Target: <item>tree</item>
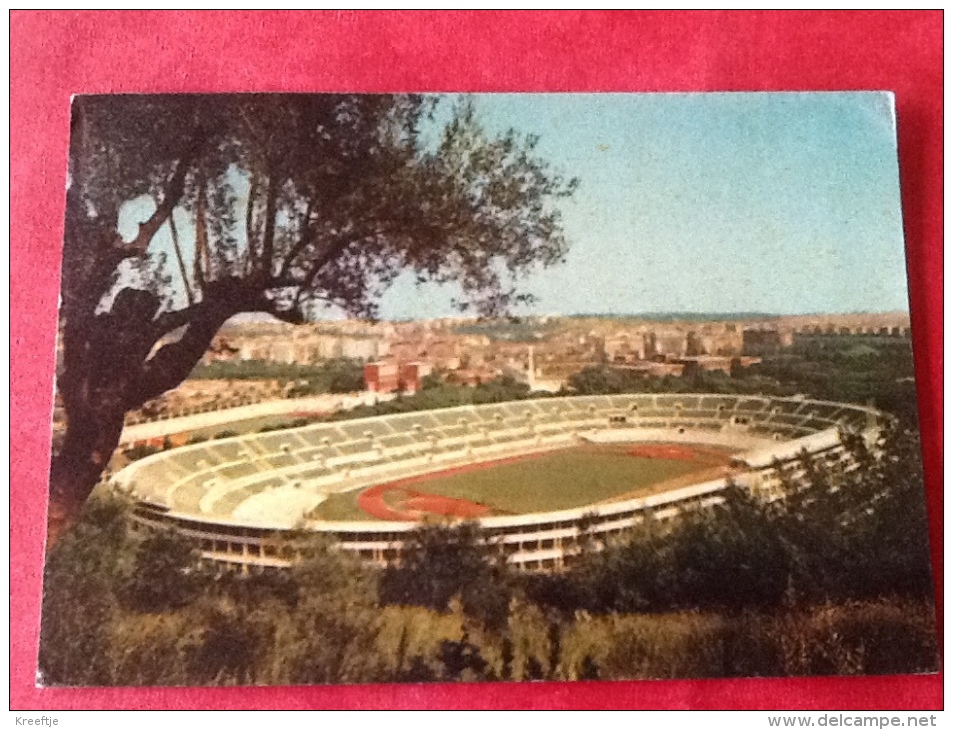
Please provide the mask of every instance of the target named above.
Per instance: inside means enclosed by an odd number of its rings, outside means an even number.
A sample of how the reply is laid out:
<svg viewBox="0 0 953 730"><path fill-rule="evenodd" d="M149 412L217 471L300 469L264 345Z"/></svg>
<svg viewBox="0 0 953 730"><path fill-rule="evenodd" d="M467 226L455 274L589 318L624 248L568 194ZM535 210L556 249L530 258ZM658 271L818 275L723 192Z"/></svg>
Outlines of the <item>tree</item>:
<svg viewBox="0 0 953 730"><path fill-rule="evenodd" d="M205 577L201 571L197 552L186 542L168 532L160 531L146 538L137 546L134 563L126 582L125 591L127 600L138 609L145 612L158 612L187 605L200 591Z"/></svg>
<svg viewBox="0 0 953 730"><path fill-rule="evenodd" d="M221 325L238 312L265 312L292 324L314 318L323 306L335 306L354 316L375 317L378 297L401 271L412 271L419 281L456 282L463 293L458 306L493 315L530 298L515 286L521 274L562 261L567 249L556 200L572 194L576 183L553 172L534 152L538 139L509 131L495 138L482 129L471 101L458 102L443 127L434 120L439 99L410 95L179 95L171 96L83 96L73 100L60 324L63 361L58 383L68 429L51 465L50 542L74 517L99 478L119 440L125 414L181 383L199 360ZM131 235L121 233L121 222L131 209L144 219ZM171 240L164 253L157 240Z"/></svg>
<svg viewBox="0 0 953 730"><path fill-rule="evenodd" d="M381 582L381 597L384 602L402 605L418 605L437 611L447 611L454 599L459 599L464 613L489 628L498 630L505 625L511 594L506 562L499 548L481 536L479 526L471 521L450 525L435 524L423 526L408 535L401 560L386 569Z"/></svg>
<svg viewBox="0 0 953 730"><path fill-rule="evenodd" d="M572 375L569 380L569 386L575 392L582 395L607 394L622 392L623 385L617 372L607 367L588 367L579 372Z"/></svg>

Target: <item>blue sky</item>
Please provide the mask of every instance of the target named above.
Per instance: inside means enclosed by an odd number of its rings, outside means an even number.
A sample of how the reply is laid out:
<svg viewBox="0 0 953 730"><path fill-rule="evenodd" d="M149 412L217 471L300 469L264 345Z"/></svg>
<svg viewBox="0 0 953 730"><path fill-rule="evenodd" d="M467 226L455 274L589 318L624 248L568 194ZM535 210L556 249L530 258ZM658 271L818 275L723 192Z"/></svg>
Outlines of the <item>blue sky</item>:
<svg viewBox="0 0 953 730"><path fill-rule="evenodd" d="M907 296L893 98L884 92L803 94L503 94L474 96L479 116L492 133L512 128L540 136L537 152L568 177L577 176L581 183L573 199L560 201L570 249L565 265L538 271L523 281L523 288L539 298L535 305L519 312L540 314L757 311L783 314L907 310ZM452 286L418 285L406 274L385 294L380 311L384 318L428 318L455 314L450 301L460 293ZM186 250L192 250L189 218L180 210L176 217ZM172 251L165 226L152 249ZM452 96L440 106L435 125L448 118ZM142 207L129 206L129 217L142 216Z"/></svg>
<svg viewBox="0 0 953 730"><path fill-rule="evenodd" d="M541 313L685 311L757 311L793 313L907 310L907 296L892 96L874 93L828 93L824 94L592 95L477 95L477 107L490 130L512 128L540 135L539 153L568 175L581 178L575 199L561 204L571 248L566 264L532 275L524 284L540 300L530 311ZM417 287L405 276L385 297L382 310L384 317L423 317L450 314L451 288Z"/></svg>

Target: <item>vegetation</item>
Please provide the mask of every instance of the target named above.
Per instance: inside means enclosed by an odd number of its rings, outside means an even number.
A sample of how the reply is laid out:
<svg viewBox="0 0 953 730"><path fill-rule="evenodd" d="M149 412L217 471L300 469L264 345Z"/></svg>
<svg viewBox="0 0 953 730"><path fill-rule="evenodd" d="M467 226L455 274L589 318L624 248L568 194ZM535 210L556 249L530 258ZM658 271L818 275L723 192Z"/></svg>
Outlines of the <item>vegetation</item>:
<svg viewBox="0 0 953 730"><path fill-rule="evenodd" d="M433 378L426 381L421 390L411 395L399 394L393 400L383 401L373 405L362 405L346 411L339 411L332 417L337 420L347 420L357 418L463 406L513 401L539 396L530 393L529 386L510 377L503 377L474 387L442 383Z"/></svg>
<svg viewBox="0 0 953 730"><path fill-rule="evenodd" d="M732 376L718 371L697 373L687 377L666 376L662 377L653 376L647 377L638 373L606 365L600 365L587 368L571 376L568 382L571 391L580 395L593 395L627 393L683 393L704 392L722 394L759 394L779 396L788 396L801 392L794 383L786 387L776 380L757 374L753 369L736 371Z"/></svg>
<svg viewBox="0 0 953 730"><path fill-rule="evenodd" d="M292 386L286 393L291 397L297 397L327 393L345 393L363 390L363 365L357 361L346 359L335 359L319 364L285 363L266 361L223 361L196 365L189 377L193 379L238 380L271 380Z"/></svg>
<svg viewBox="0 0 953 730"><path fill-rule="evenodd" d="M506 623L513 581L507 570L504 556L498 548L481 537L479 527L474 523L464 523L457 526L433 525L425 526L416 531L407 542L407 552L402 560L390 566L381 577L381 599L383 603L418 606L445 613L456 600L463 613L485 627L500 630Z"/></svg>
<svg viewBox="0 0 953 730"><path fill-rule="evenodd" d="M897 338L854 338L843 336L802 340L794 349L764 359L762 363L751 368L751 376L769 378L778 382L781 387L793 388L821 399L869 404L897 416L905 426L915 428L917 424L916 391L914 381L914 363L909 341ZM867 343L860 347L859 342Z"/></svg>
<svg viewBox="0 0 953 730"><path fill-rule="evenodd" d="M124 503L92 499L82 518L52 550L46 567L40 669L45 684L279 684L348 682L699 677L926 672L937 668L936 631L920 473L908 467L919 446L912 432L888 429L880 452L869 453L853 442L860 469L846 470L806 461L809 480L790 484L786 499L765 503L737 488L728 488L724 504L663 523L649 521L631 529L624 538L580 557L566 572L550 575L514 574L472 524L423 526L412 538L408 558L381 571L369 568L313 537L299 566L283 573L244 577L205 570L192 552L168 535L131 533Z"/></svg>
<svg viewBox="0 0 953 730"><path fill-rule="evenodd" d="M588 368L570 377L569 384L572 391L582 395L629 393L709 392L713 393L782 396L805 394L818 399L871 405L897 416L908 427L916 427L917 416L912 353L908 341L895 338L875 339L859 353L856 344L847 336L818 338L819 344L809 340L779 354L765 356L761 363L747 368L734 368L730 375L720 372L701 372L685 377L646 377L630 371L605 365Z"/></svg>
<svg viewBox="0 0 953 730"><path fill-rule="evenodd" d="M190 374L225 321L241 312L260 312L297 325L330 305L354 316L374 317L380 295L402 271L412 271L419 281L456 282L462 291L460 307L494 315L530 298L515 284L535 267L559 264L568 250L557 203L576 188L536 155L537 139L509 131L495 138L484 132L471 102L459 103L441 128L432 113L438 100L417 95L180 95L79 96L73 99L66 204L61 318L63 365L57 384L66 414L66 433L51 465L50 544L79 511L117 447L125 415L179 384Z"/></svg>

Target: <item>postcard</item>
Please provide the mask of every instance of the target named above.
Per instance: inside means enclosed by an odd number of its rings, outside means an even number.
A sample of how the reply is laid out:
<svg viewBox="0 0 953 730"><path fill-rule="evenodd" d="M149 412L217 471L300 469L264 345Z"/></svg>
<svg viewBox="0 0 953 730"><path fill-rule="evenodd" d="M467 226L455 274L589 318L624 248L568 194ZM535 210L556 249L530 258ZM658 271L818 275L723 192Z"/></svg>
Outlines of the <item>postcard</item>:
<svg viewBox="0 0 953 730"><path fill-rule="evenodd" d="M882 92L826 93L566 94L326 94L80 95L72 105L48 530L38 681L41 686L196 686L548 680L553 681L926 673L938 671L938 653L907 294L893 96Z"/></svg>

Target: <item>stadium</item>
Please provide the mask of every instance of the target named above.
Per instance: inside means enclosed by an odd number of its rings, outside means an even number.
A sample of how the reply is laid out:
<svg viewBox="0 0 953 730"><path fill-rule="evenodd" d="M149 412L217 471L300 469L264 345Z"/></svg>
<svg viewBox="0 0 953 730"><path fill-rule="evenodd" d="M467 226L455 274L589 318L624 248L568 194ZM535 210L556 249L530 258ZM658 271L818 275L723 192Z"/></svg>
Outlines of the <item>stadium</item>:
<svg viewBox="0 0 953 730"><path fill-rule="evenodd" d="M512 566L525 571L558 571L586 546L607 541L643 519L667 519L684 511L717 504L731 481L771 500L780 492L779 464L795 477L803 471L803 453L832 462L851 459L842 435L857 434L874 443L883 417L877 410L856 405L795 398L701 394L633 394L625 395L555 397L364 418L220 439L168 450L136 461L113 476L113 486L133 497L137 530L171 529L192 542L205 561L247 572L286 568L298 558L295 537L307 532L327 534L342 548L380 566L399 558L408 533L428 521L476 519L486 540L498 544Z"/></svg>

